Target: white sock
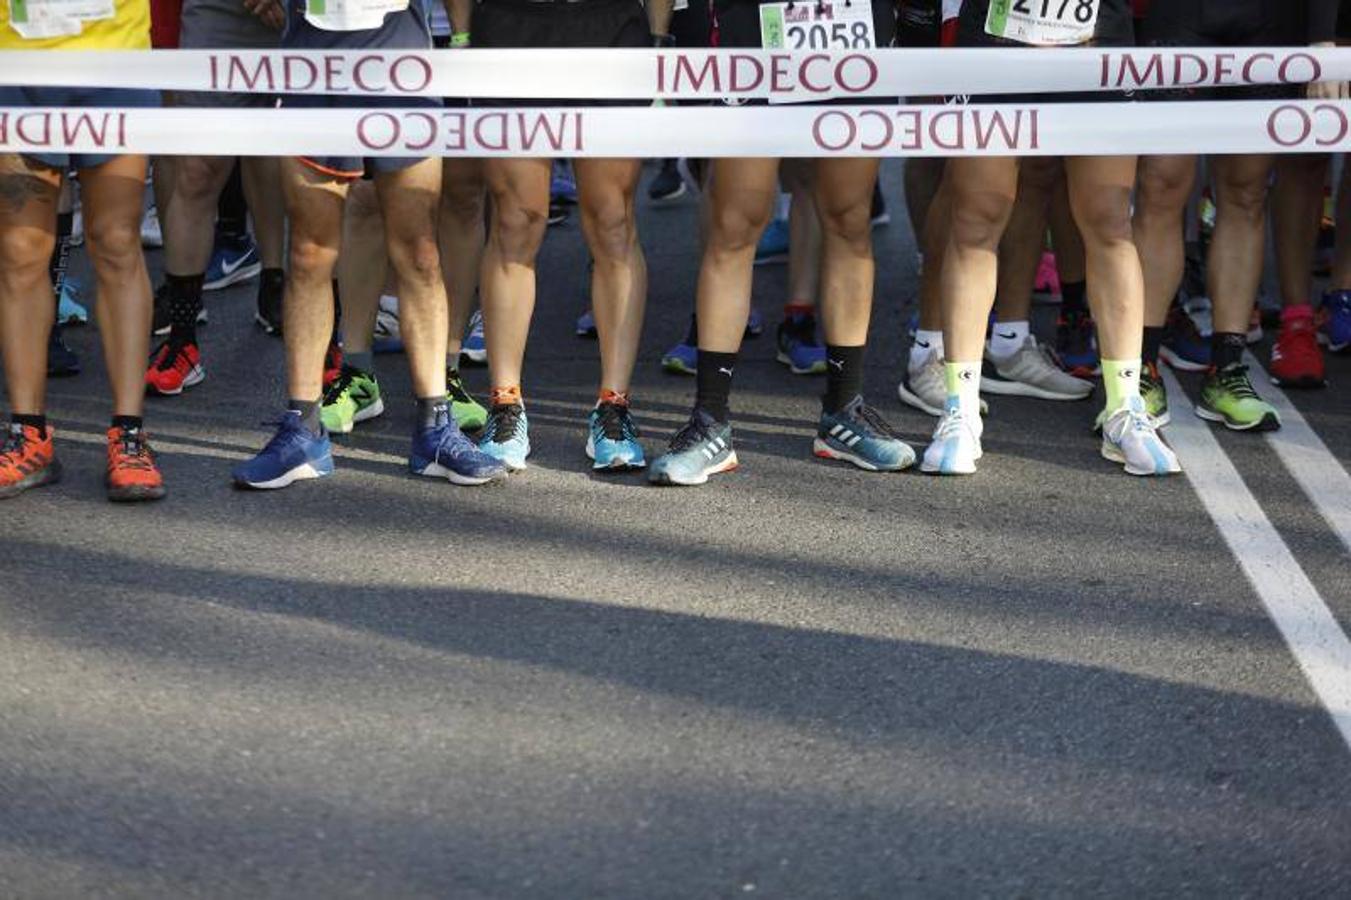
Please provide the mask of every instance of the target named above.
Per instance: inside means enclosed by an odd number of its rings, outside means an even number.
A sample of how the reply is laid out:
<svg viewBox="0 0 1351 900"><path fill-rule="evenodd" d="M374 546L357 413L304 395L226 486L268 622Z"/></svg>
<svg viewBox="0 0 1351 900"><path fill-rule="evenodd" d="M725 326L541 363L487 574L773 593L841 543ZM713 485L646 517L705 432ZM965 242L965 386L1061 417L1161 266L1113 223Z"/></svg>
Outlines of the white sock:
<svg viewBox="0 0 1351 900"><path fill-rule="evenodd" d="M955 403L967 415L979 420L980 416L980 399L979 395L981 363L958 363L946 362L945 367L945 383L949 405Z"/></svg>
<svg viewBox="0 0 1351 900"><path fill-rule="evenodd" d="M935 353L941 358L944 352L943 333L940 329L933 331L918 329L909 352L909 368L912 372L917 371L925 365Z"/></svg>
<svg viewBox="0 0 1351 900"><path fill-rule="evenodd" d="M990 354L997 359L1008 359L1021 349L1030 333L1030 323L1026 321L1007 322L997 321L993 327L988 347Z"/></svg>

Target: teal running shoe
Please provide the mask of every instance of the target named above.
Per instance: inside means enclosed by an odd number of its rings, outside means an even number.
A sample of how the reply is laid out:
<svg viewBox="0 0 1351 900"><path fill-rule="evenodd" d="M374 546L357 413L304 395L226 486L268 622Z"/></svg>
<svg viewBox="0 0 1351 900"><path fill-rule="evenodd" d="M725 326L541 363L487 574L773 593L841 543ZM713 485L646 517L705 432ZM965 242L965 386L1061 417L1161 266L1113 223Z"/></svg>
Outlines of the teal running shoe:
<svg viewBox="0 0 1351 900"><path fill-rule="evenodd" d="M899 471L910 467L916 460L915 451L898 437L889 424L885 422L877 411L866 404L861 396L856 396L850 403L835 413L822 412L813 446L814 454L821 458L846 461L866 471Z"/></svg>
<svg viewBox="0 0 1351 900"><path fill-rule="evenodd" d="M728 423L718 421L702 410L695 408L689 421L672 439L666 453L654 460L649 473L649 482L661 485L698 485L707 482L710 475L735 470L739 464L733 447L731 427Z"/></svg>
<svg viewBox="0 0 1351 900"><path fill-rule="evenodd" d="M528 436L528 422L524 407L520 404L501 404L492 406L479 441L479 449L502 462L512 471L519 471L526 468L526 459L530 451L530 444Z"/></svg>
<svg viewBox="0 0 1351 900"><path fill-rule="evenodd" d="M593 462L593 469L605 471L643 468L647 465L642 447L638 440L639 432L632 419L629 407L625 404L606 402L599 404L590 415L586 454Z"/></svg>

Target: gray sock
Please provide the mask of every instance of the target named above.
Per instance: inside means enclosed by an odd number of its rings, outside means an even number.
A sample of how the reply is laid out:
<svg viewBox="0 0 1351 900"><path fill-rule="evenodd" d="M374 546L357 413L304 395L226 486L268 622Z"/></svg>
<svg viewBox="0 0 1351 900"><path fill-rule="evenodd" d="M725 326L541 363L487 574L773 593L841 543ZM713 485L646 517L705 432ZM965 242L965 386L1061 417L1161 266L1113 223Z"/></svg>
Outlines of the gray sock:
<svg viewBox="0 0 1351 900"><path fill-rule="evenodd" d="M423 430L448 424L450 420L449 406L445 396L438 397L417 398L417 412L419 427Z"/></svg>
<svg viewBox="0 0 1351 900"><path fill-rule="evenodd" d="M374 373L374 354L370 351L363 351L361 352L348 352L344 354L344 362L351 367L367 373Z"/></svg>

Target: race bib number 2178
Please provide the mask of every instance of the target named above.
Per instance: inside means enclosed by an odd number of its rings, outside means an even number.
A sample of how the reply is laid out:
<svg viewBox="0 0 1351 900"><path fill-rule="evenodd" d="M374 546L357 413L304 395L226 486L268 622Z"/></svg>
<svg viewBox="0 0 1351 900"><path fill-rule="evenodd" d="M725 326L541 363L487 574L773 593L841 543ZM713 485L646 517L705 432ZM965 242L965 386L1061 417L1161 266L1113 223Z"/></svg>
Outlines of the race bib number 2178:
<svg viewBox="0 0 1351 900"><path fill-rule="evenodd" d="M1094 38L1101 0L990 0L986 24L987 33L1010 41L1037 46L1069 46L1087 43Z"/></svg>

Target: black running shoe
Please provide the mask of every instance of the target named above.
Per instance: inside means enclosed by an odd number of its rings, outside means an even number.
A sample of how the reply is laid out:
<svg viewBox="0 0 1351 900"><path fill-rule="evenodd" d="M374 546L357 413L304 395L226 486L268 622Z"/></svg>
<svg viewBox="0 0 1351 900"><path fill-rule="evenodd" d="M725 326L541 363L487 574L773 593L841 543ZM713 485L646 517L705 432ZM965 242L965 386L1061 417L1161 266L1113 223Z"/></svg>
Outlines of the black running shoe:
<svg viewBox="0 0 1351 900"><path fill-rule="evenodd" d="M78 375L81 371L81 363L75 352L68 347L64 341L61 326L57 325L52 328L49 339L47 370L48 377L64 377Z"/></svg>
<svg viewBox="0 0 1351 900"><path fill-rule="evenodd" d="M648 189L648 197L655 202L663 202L675 200L687 194L687 188L678 170L676 158L662 160L661 168L650 183Z"/></svg>

